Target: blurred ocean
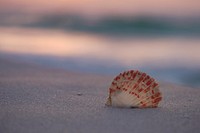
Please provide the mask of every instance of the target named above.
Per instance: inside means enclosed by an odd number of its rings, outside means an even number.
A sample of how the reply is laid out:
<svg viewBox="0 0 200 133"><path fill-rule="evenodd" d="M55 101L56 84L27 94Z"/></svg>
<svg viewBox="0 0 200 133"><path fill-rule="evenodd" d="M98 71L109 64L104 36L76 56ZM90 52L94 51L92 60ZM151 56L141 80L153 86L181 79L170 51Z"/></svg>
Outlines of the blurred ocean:
<svg viewBox="0 0 200 133"><path fill-rule="evenodd" d="M47 15L28 16L23 14L9 14L7 15L0 15L0 26L14 26L25 27L55 29L59 29L67 31L74 31L99 34L105 35L116 36L143 36L147 37L152 36L182 36L182 35L199 37L200 33L200 16L192 16L180 18L163 16L124 16L108 16L102 17L98 19L90 19L76 15L57 14L55 15L51 14Z"/></svg>
<svg viewBox="0 0 200 133"><path fill-rule="evenodd" d="M3 58L9 58L20 61L61 69L90 73L106 74L114 76L123 71L129 69L138 69L147 73L153 76L159 81L170 82L198 88L200 88L200 18L191 18L179 19L159 17L107 17L97 20L88 20L77 16L69 15L58 15L56 16L42 16L32 20L22 17L11 17L1 16L0 25L0 56Z"/></svg>

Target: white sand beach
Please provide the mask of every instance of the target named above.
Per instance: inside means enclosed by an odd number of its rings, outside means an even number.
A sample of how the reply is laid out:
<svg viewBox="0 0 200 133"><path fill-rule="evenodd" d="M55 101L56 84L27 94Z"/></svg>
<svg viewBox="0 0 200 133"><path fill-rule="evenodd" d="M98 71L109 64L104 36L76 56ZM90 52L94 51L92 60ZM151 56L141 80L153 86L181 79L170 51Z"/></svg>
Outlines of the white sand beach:
<svg viewBox="0 0 200 133"><path fill-rule="evenodd" d="M106 100L108 88L113 78L114 77L109 76L90 74L72 72L56 69L52 69L16 61L0 58L0 133L91 133L171 133L199 133L200 129L200 89L191 88L167 83L160 83L163 99L158 108L140 109L110 108L104 106Z"/></svg>

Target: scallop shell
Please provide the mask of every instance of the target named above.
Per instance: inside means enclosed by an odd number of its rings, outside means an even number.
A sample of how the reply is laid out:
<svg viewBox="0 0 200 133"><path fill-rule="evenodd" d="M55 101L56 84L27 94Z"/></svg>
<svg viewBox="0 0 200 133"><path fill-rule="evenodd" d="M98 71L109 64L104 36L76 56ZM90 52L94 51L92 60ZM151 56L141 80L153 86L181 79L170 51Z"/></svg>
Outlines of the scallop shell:
<svg viewBox="0 0 200 133"><path fill-rule="evenodd" d="M139 71L129 70L131 71L126 71L122 73L115 77L109 89L109 96L106 103L107 106L124 107L133 107L140 108L153 107L157 107L159 103L162 99L161 93L159 90L159 86L155 79L151 77L145 73Z"/></svg>

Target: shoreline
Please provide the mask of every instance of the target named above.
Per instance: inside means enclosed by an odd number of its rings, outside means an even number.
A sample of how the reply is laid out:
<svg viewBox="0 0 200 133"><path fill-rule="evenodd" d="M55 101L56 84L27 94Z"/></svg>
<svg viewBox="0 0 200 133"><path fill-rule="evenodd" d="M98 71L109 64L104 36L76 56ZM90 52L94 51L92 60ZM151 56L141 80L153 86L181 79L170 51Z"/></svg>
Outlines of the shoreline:
<svg viewBox="0 0 200 133"><path fill-rule="evenodd" d="M166 82L170 84L176 84L182 86L186 86L190 88L196 88L200 89L200 68L197 66L190 67L182 66L181 64L178 66L174 65L170 66L154 66L150 64L144 64L140 66L135 65L131 67L129 66L125 66L122 64L109 60L105 61L96 59L80 57L68 57L62 56L44 55L26 54L18 53L0 52L0 57L2 58L0 59L13 61L19 64L20 63L24 63L30 65L40 66L41 68L50 69L56 69L60 71L68 71L76 73L89 74L99 75L106 76L113 76L113 77L119 73L124 71L125 70L130 70L130 68L137 70L143 71L143 72L147 73L156 79L161 82Z"/></svg>

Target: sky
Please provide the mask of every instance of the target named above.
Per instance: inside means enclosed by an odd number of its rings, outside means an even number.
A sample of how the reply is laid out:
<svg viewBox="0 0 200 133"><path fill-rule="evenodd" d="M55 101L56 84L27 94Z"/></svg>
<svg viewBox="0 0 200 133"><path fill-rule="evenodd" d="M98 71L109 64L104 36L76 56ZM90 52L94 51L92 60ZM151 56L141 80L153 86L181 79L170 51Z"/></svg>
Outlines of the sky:
<svg viewBox="0 0 200 133"><path fill-rule="evenodd" d="M31 13L35 14L54 13L66 13L77 14L86 16L91 17L98 17L108 15L143 15L176 16L198 16L200 13L200 1L198 0L120 0L66 0L0 0L0 13Z"/></svg>

